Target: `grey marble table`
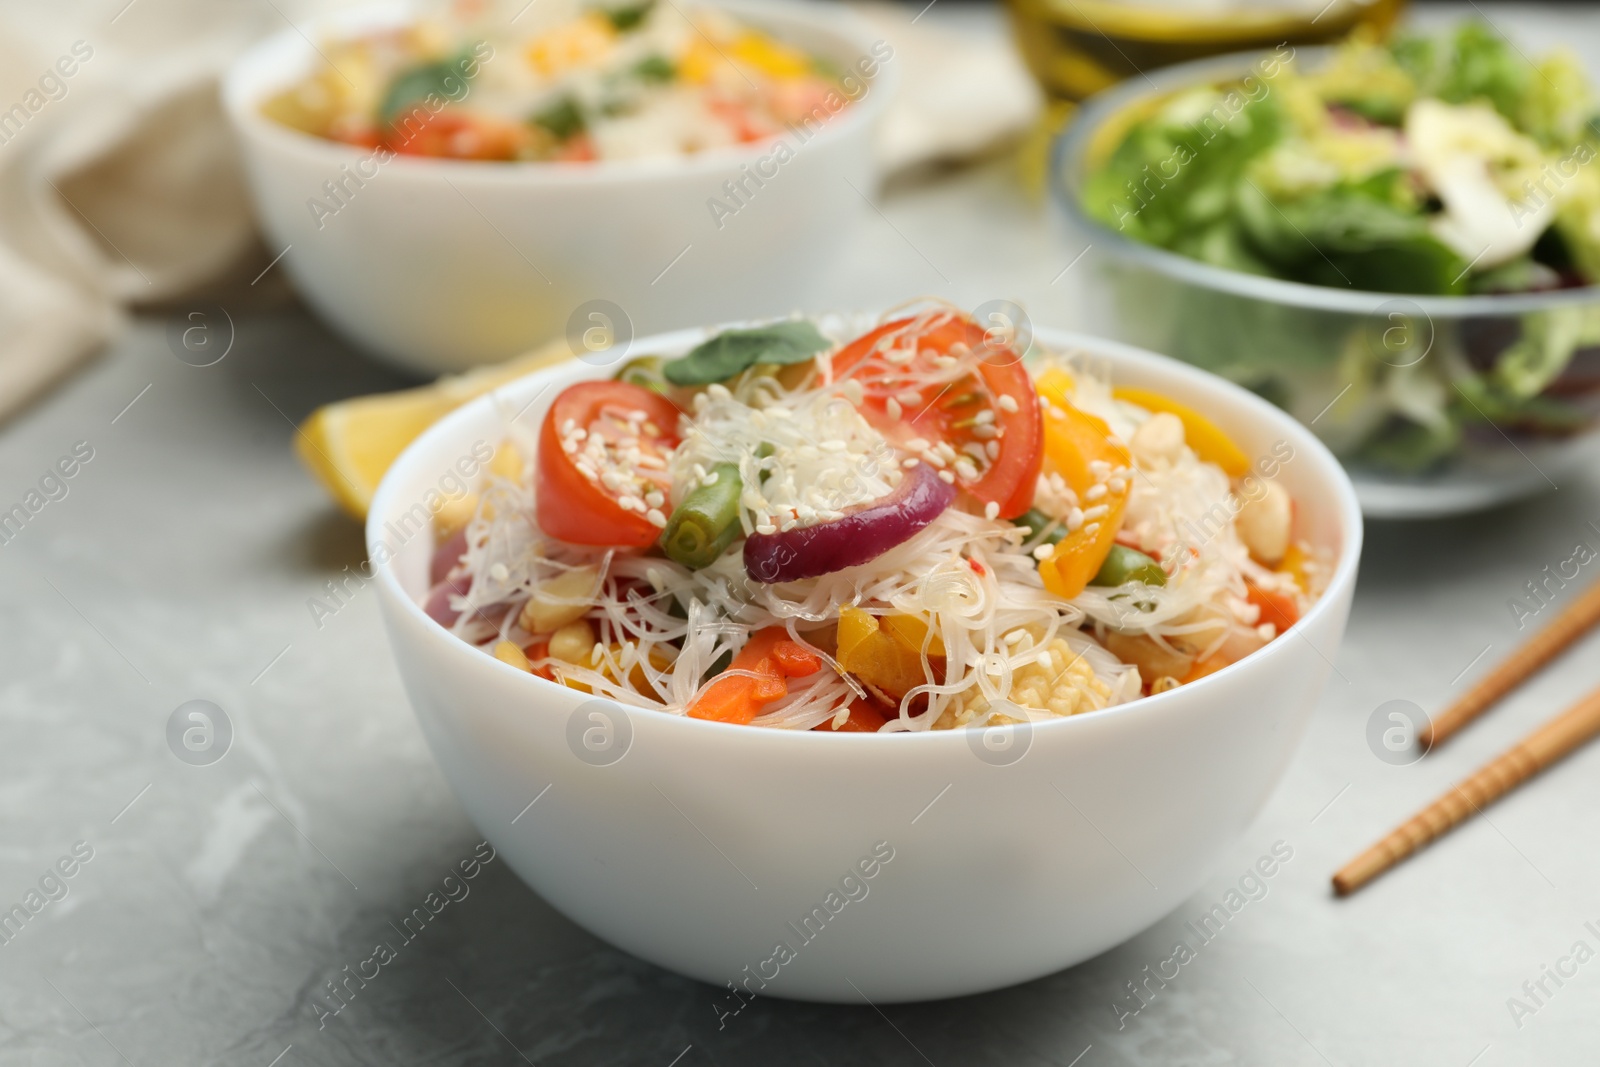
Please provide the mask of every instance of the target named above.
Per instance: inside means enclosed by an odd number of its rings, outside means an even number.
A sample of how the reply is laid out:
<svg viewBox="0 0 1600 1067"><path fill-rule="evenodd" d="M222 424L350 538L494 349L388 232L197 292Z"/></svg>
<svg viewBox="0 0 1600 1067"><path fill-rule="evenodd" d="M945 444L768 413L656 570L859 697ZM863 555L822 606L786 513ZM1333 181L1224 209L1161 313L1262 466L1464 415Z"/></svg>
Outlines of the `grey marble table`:
<svg viewBox="0 0 1600 1067"><path fill-rule="evenodd" d="M1335 677L1283 785L1201 892L1145 934L1077 968L1022 987L952 1002L871 1009L758 1001L719 1029L714 990L630 958L575 928L494 863L335 1016L320 1017L328 984L370 953L479 841L428 754L400 689L370 593L317 623L306 602L363 555L360 537L290 455L291 422L328 400L403 383L350 351L304 312L240 315L234 349L215 367L187 367L168 350L168 319L145 317L104 359L0 432L0 510L20 500L77 448L73 474L0 554L0 909L34 902L39 911L0 945L0 1065L84 1065L696 1064L1393 1065L1593 1064L1600 1048L1600 963L1585 963L1559 986L1544 975L1581 942L1600 949L1600 748L1584 752L1351 901L1330 898L1328 874L1372 837L1596 681L1600 638L1591 638L1437 756L1402 768L1375 759L1364 737L1373 709L1396 698L1433 708L1522 636L1508 602L1545 568L1600 540L1600 473L1518 506L1448 523L1370 524L1358 597ZM1024 300L1039 323L1074 324L1071 276L1052 282L1074 256L1001 162L889 192L832 285L838 305L871 306L930 292L970 305L998 295ZM1126 990L1171 953L1173 942L1277 843L1293 855L1256 898L1146 1003ZM222 707L235 733L227 757L206 767L180 763L168 746L168 719L194 698ZM1563 38L1592 51L1600 46L1594 10L1491 9L1497 23L1516 17L1535 47ZM951 14L994 32L989 14Z"/></svg>

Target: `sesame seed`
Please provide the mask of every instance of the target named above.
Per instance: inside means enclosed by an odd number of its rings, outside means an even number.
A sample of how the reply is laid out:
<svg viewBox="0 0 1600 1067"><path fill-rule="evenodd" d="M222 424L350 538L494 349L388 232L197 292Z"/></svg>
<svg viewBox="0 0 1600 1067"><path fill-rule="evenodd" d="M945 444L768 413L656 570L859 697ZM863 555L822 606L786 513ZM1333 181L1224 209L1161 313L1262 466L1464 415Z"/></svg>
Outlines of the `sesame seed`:
<svg viewBox="0 0 1600 1067"><path fill-rule="evenodd" d="M1083 528L1086 535L1092 535L1098 532L1100 525L1098 522L1091 522Z"/></svg>
<svg viewBox="0 0 1600 1067"><path fill-rule="evenodd" d="M909 470L915 467L920 463L919 459L913 457L902 460L902 467Z"/></svg>
<svg viewBox="0 0 1600 1067"><path fill-rule="evenodd" d="M899 421L903 415L903 409L899 402L891 396L885 403L885 410L892 421Z"/></svg>
<svg viewBox="0 0 1600 1067"><path fill-rule="evenodd" d="M667 522L666 518L662 512L657 508L650 508L646 513L646 519L659 528L664 528Z"/></svg>
<svg viewBox="0 0 1600 1067"><path fill-rule="evenodd" d="M955 475L947 470L938 470L938 475L941 479L950 484L953 484L955 480Z"/></svg>
<svg viewBox="0 0 1600 1067"><path fill-rule="evenodd" d="M777 527L770 522L759 523L755 528L757 533L765 535L771 535L778 532Z"/></svg>
<svg viewBox="0 0 1600 1067"><path fill-rule="evenodd" d="M1050 558L1053 552L1053 546L1048 544L1042 544L1032 549L1032 554L1035 559L1042 562Z"/></svg>
<svg viewBox="0 0 1600 1067"><path fill-rule="evenodd" d="M1087 489L1084 495L1084 500L1093 501L1099 500L1106 496L1108 486L1096 484Z"/></svg>
<svg viewBox="0 0 1600 1067"><path fill-rule="evenodd" d="M655 508L659 508L665 503L665 497L658 489L647 493L645 497L646 503Z"/></svg>
<svg viewBox="0 0 1600 1067"><path fill-rule="evenodd" d="M505 563L501 562L495 562L489 569L488 574L495 582L505 582L509 577L509 570Z"/></svg>
<svg viewBox="0 0 1600 1067"><path fill-rule="evenodd" d="M999 514L999 504L994 501L990 501L985 506L985 517L991 521L997 519Z"/></svg>
<svg viewBox="0 0 1600 1067"><path fill-rule="evenodd" d="M995 415L993 410L985 409L978 412L973 418L976 424L986 424L995 422Z"/></svg>
<svg viewBox="0 0 1600 1067"><path fill-rule="evenodd" d="M997 404L1001 409L1013 414L1019 410L1019 406L1015 398L1007 394L1001 394L996 401Z"/></svg>
<svg viewBox="0 0 1600 1067"><path fill-rule="evenodd" d="M1000 452L999 441L991 440L986 443L986 455L990 460L998 459Z"/></svg>
<svg viewBox="0 0 1600 1067"><path fill-rule="evenodd" d="M1104 504L1096 505L1083 511L1083 517L1086 522L1094 522L1106 516L1109 512L1109 506Z"/></svg>
<svg viewBox="0 0 1600 1067"><path fill-rule="evenodd" d="M1046 409L1050 418L1058 420L1063 420L1067 417L1065 411L1052 405L1046 404Z"/></svg>

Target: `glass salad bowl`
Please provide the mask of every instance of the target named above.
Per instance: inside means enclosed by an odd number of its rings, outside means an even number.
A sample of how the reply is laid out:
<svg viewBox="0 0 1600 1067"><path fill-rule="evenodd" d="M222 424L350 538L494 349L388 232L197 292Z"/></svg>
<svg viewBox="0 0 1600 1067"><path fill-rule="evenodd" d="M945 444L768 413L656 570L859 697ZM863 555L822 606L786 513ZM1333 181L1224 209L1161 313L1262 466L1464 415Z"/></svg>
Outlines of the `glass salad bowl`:
<svg viewBox="0 0 1600 1067"><path fill-rule="evenodd" d="M1318 286L1226 269L1133 239L1088 214L1082 200L1085 182L1106 159L1133 121L1178 89L1242 78L1259 70L1260 55L1237 54L1183 64L1122 84L1090 101L1053 147L1051 186L1076 241L1088 249L1084 273L1086 328L1180 358L1243 385L1295 415L1329 445L1350 471L1366 515L1381 518L1411 518L1472 512L1553 488L1600 452L1594 419L1600 412L1600 286L1507 294L1430 296ZM1297 60L1311 67L1328 56L1330 49L1299 49Z"/></svg>

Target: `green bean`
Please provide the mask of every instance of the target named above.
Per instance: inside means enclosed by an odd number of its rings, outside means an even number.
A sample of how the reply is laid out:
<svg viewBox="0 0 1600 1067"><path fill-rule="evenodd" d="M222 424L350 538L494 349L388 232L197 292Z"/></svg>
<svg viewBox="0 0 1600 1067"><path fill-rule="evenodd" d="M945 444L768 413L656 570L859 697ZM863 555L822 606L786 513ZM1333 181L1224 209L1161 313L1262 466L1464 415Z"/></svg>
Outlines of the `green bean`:
<svg viewBox="0 0 1600 1067"><path fill-rule="evenodd" d="M1059 522L1041 510L1034 507L1017 518L1013 522L1027 531L1028 538L1036 537L1043 530L1053 524L1055 528L1043 538L1042 543L1054 545L1065 537L1067 532L1064 523Z"/></svg>
<svg viewBox="0 0 1600 1067"><path fill-rule="evenodd" d="M692 569L707 567L718 558L741 532L740 517L742 483L738 465L726 463L716 465L712 470L715 479L712 485L700 485L693 489L673 511L658 542L669 559Z"/></svg>
<svg viewBox="0 0 1600 1067"><path fill-rule="evenodd" d="M1136 581L1152 586L1165 586L1167 576L1158 562L1147 554L1120 544L1113 544L1110 552L1098 572L1089 584L1095 586L1108 586L1113 587Z"/></svg>
<svg viewBox="0 0 1600 1067"><path fill-rule="evenodd" d="M661 357L646 356L634 359L623 366L617 376L618 380L641 386L654 392L665 394L672 388L662 375L661 368L664 361Z"/></svg>

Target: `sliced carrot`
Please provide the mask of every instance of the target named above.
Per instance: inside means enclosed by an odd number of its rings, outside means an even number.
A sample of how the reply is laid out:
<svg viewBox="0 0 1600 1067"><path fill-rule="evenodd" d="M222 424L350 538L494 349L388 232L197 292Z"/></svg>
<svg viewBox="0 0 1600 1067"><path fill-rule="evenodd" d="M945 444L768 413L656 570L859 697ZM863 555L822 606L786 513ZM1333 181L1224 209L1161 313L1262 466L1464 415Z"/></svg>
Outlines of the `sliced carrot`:
<svg viewBox="0 0 1600 1067"><path fill-rule="evenodd" d="M791 639L783 627L768 627L755 633L729 664L729 669L751 671L756 676L742 675L719 677L706 686L690 704L687 713L690 717L747 725L765 705L782 698L788 694L787 678L807 676L820 668L821 660L812 652Z"/></svg>
<svg viewBox="0 0 1600 1067"><path fill-rule="evenodd" d="M1260 622L1269 622L1275 624L1279 633L1286 631L1300 618L1299 604L1293 595L1285 592L1269 591L1250 582L1247 600L1260 608Z"/></svg>
<svg viewBox="0 0 1600 1067"><path fill-rule="evenodd" d="M1187 684L1214 673L1230 665L1231 661L1217 653L1204 659L1197 661L1190 670L1181 680L1181 684Z"/></svg>
<svg viewBox="0 0 1600 1067"><path fill-rule="evenodd" d="M817 731L856 732L878 732L887 722L885 716L869 701L858 699L851 703L848 719L841 725L835 728L831 718L813 728Z"/></svg>
<svg viewBox="0 0 1600 1067"><path fill-rule="evenodd" d="M548 648L549 644L546 639L529 644L524 650L527 657L530 661L537 661L548 657L549 653ZM548 666L529 666L533 673L548 680L554 680L554 676Z"/></svg>
<svg viewBox="0 0 1600 1067"><path fill-rule="evenodd" d="M814 652L791 640L777 642L773 649L772 654L783 674L788 677L804 677L816 672L822 666L822 661Z"/></svg>

